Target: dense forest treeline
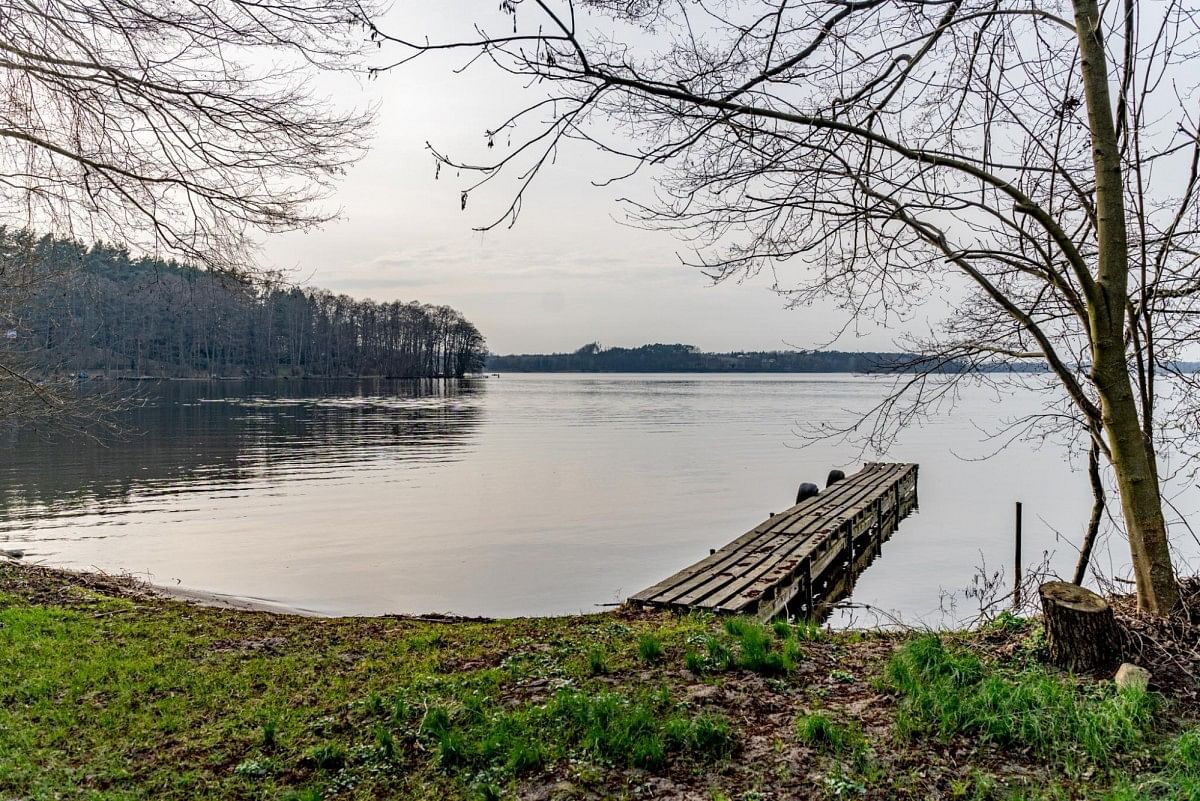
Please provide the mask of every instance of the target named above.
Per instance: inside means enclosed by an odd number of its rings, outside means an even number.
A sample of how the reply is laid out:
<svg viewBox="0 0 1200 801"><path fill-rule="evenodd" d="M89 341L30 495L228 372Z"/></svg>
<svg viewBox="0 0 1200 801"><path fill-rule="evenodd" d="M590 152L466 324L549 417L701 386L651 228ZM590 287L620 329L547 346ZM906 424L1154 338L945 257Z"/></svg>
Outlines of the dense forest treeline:
<svg viewBox="0 0 1200 801"><path fill-rule="evenodd" d="M222 376L317 376L456 377L483 367L486 342L476 327L453 308L416 303L362 301L316 289L302 289L266 279L244 280L150 258L135 258L122 248L102 245L85 246L76 242L0 227L0 287L6 297L0 301L0 343L9 364L19 364L33 373L86 373L113 377L149 375L167 377Z"/></svg>
<svg viewBox="0 0 1200 801"><path fill-rule="evenodd" d="M902 353L818 351L770 351L706 353L691 345L679 344L654 344L631 348L604 348L593 342L571 353L518 355L489 355L485 366L490 370L516 372L871 372L903 369L912 365L917 357Z"/></svg>

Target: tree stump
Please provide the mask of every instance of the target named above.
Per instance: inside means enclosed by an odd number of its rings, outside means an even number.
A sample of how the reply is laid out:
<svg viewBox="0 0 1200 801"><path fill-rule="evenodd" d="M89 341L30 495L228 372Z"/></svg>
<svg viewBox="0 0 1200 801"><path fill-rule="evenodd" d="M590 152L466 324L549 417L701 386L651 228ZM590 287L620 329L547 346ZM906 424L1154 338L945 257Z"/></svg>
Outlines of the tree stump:
<svg viewBox="0 0 1200 801"><path fill-rule="evenodd" d="M1089 590L1068 582L1055 581L1042 584L1039 589L1051 662L1060 667L1078 671L1089 671L1118 662L1121 654L1122 639L1111 608L1101 596Z"/></svg>

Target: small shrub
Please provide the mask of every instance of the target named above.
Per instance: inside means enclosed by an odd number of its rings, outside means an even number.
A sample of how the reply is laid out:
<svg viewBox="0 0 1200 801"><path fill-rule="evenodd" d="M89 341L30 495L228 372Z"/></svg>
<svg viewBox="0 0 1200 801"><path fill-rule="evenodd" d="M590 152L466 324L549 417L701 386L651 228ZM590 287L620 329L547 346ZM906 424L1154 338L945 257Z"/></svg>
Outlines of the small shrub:
<svg viewBox="0 0 1200 801"><path fill-rule="evenodd" d="M242 762L235 767L234 772L236 775L249 778L261 778L267 776L270 772L270 767L268 763L262 760L251 759Z"/></svg>
<svg viewBox="0 0 1200 801"><path fill-rule="evenodd" d="M346 753L343 747L336 743L324 743L312 747L308 750L306 756L316 767L323 770L334 771L341 769L346 764Z"/></svg>
<svg viewBox="0 0 1200 801"><path fill-rule="evenodd" d="M405 698L401 696L397 696L393 701L390 715L392 723L396 725L401 725L407 722L411 716L411 709Z"/></svg>
<svg viewBox="0 0 1200 801"><path fill-rule="evenodd" d="M765 628L760 625L746 622L742 627L739 638L740 652L738 663L740 667L765 675L779 675L790 672L795 666L786 653L772 648L772 638Z"/></svg>
<svg viewBox="0 0 1200 801"><path fill-rule="evenodd" d="M391 760L395 758L395 740L393 735L386 727L381 724L376 724L375 729L375 738L380 751L386 759Z"/></svg>
<svg viewBox="0 0 1200 801"><path fill-rule="evenodd" d="M727 646L719 640L715 638L709 638L706 643L707 657L707 667L711 670L718 672L722 672L729 669L733 662L733 655Z"/></svg>
<svg viewBox="0 0 1200 801"><path fill-rule="evenodd" d="M1017 633L1025 631L1030 627L1030 621L1026 618L1021 617L1009 610L1002 610L997 616L982 627L982 630L989 631L1011 633Z"/></svg>
<svg viewBox="0 0 1200 801"><path fill-rule="evenodd" d="M319 789L310 787L302 790L293 790L289 791L282 796L282 801L323 801L323 797Z"/></svg>
<svg viewBox="0 0 1200 801"><path fill-rule="evenodd" d="M378 693L371 692L364 703L364 708L367 714L378 717L382 717L385 713L385 705L383 699Z"/></svg>
<svg viewBox="0 0 1200 801"><path fill-rule="evenodd" d="M833 669L829 675L830 679L842 683L854 683L855 677L852 673L843 669Z"/></svg>
<svg viewBox="0 0 1200 801"><path fill-rule="evenodd" d="M275 748L278 742L278 721L274 718L269 718L263 722L261 732L261 742L263 747L269 749Z"/></svg>
<svg viewBox="0 0 1200 801"><path fill-rule="evenodd" d="M591 675L596 676L607 674L609 670L606 651L600 646L596 646L589 651L588 656L588 662Z"/></svg>
<svg viewBox="0 0 1200 801"><path fill-rule="evenodd" d="M843 754L861 742L861 736L856 729L836 722L826 715L819 713L813 713L797 717L795 728L797 737L806 744L823 751L834 754Z"/></svg>
<svg viewBox="0 0 1200 801"><path fill-rule="evenodd" d="M685 665L690 672L696 675L701 675L705 670L705 660L703 656L694 651L689 651L685 657Z"/></svg>
<svg viewBox="0 0 1200 801"><path fill-rule="evenodd" d="M662 659L664 652L662 645L659 639L652 634L647 633L640 637L638 645L638 651L640 659L644 662L651 664L658 662Z"/></svg>

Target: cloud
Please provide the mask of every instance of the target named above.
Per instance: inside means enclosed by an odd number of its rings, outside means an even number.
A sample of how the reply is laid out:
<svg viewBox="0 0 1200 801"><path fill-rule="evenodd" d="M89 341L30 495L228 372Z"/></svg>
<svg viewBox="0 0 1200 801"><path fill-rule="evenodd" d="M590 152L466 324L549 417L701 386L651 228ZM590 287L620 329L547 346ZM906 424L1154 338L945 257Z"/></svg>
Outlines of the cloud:
<svg viewBox="0 0 1200 801"><path fill-rule="evenodd" d="M634 281L652 285L668 282L697 282L697 274L679 266L672 256L669 261L661 252L648 249L602 253L590 248L581 252L543 248L507 248L467 242L452 242L439 245L400 248L376 255L340 270L324 284L342 291L373 292L392 288L442 290L500 289L539 292L549 289L560 291L587 284Z"/></svg>

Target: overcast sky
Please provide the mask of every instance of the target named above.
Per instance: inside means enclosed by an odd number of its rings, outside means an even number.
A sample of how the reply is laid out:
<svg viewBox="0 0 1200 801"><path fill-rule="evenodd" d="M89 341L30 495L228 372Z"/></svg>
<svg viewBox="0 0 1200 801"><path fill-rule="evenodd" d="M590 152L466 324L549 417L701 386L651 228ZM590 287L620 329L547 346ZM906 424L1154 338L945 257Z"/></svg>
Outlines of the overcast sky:
<svg viewBox="0 0 1200 801"><path fill-rule="evenodd" d="M686 342L708 350L772 349L821 345L845 322L844 314L832 308L785 309L785 299L772 292L770 276L714 286L698 271L681 265L678 254L686 247L669 233L638 230L625 225L617 196L649 192L649 183L601 189L590 183L620 172L620 165L578 146L568 150L533 184L516 227L482 234L471 230L501 214L508 196L473 197L466 211L460 210L459 191L467 180L444 170L438 180L426 140L454 157L485 160L483 131L535 96L512 78L483 67L459 76L450 73L453 61L431 59L370 81L332 80L318 88L349 104L380 103L379 123L371 152L343 181L331 202L342 210L342 219L314 232L274 237L263 241L262 259L266 265L292 270L299 280L357 297L437 303L455 306L480 327L494 353L570 351L590 341L626 346L654 342ZM841 337L835 347L852 350L893 348L892 333L873 331ZM449 0L436 4L440 16L453 17L451 6L478 8L478 2ZM385 22L402 26L412 5L401 0Z"/></svg>

